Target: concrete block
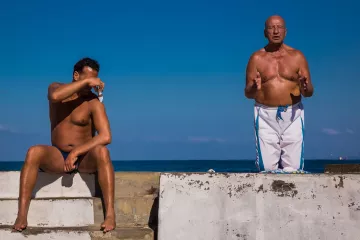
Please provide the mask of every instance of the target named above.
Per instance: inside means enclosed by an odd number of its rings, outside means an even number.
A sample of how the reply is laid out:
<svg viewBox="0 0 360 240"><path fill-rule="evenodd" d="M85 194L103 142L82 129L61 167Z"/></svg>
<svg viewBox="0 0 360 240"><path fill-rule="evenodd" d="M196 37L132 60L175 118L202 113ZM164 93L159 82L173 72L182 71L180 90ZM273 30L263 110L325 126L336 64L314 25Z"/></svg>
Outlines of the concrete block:
<svg viewBox="0 0 360 240"><path fill-rule="evenodd" d="M28 225L31 226L64 227L86 226L94 224L94 220L93 199L50 199L45 200L31 200L28 216ZM13 225L17 217L18 201L16 200L0 200L0 225Z"/></svg>
<svg viewBox="0 0 360 240"><path fill-rule="evenodd" d="M33 197L40 198L55 198L62 197L66 198L75 197L90 197L95 196L95 179L94 174L51 174L40 172L33 193ZM16 171L11 172L0 172L0 199L17 199L19 195L19 186L20 172Z"/></svg>
<svg viewBox="0 0 360 240"><path fill-rule="evenodd" d="M328 175L324 174L314 175L236 174L213 174L169 173L160 176L159 240L177 239L198 240L226 240L239 239L256 240L273 239L280 240L337 239L352 240L360 235L360 230L358 226L360 221L360 175Z"/></svg>
<svg viewBox="0 0 360 240"><path fill-rule="evenodd" d="M154 205L154 199L148 198L115 198L115 205L116 221L118 226L125 227L140 226L144 227L148 226L149 222L152 218L151 219L151 214L157 214L157 209ZM103 211L102 204L101 200L97 198L98 199L94 199L94 209L95 225L101 224L104 220L104 216ZM156 209L153 210L154 206Z"/></svg>
<svg viewBox="0 0 360 240"><path fill-rule="evenodd" d="M2 228L0 231L0 239L13 240L50 240L48 239L57 240L100 240L104 239L109 240L150 240L154 239L154 234L151 229L143 228L118 228L111 232L105 234L101 231L94 229L80 228L61 228L63 229L55 228L30 228L20 233L18 232L14 232L9 228Z"/></svg>

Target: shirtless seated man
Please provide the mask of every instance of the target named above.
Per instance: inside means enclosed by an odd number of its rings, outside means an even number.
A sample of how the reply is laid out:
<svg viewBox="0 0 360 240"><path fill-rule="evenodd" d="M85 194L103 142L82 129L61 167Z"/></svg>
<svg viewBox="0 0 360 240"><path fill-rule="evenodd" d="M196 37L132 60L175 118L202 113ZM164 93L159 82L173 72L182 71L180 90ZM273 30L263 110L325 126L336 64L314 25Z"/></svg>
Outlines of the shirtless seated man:
<svg viewBox="0 0 360 240"><path fill-rule="evenodd" d="M307 61L302 53L298 50L284 44L284 40L287 31L284 19L279 16L272 16L266 20L264 33L269 43L262 49L252 54L247 65L246 72L246 77L245 96L251 99L255 99L254 114L255 133L257 154L256 163L259 171L263 171L276 170L283 167L283 171L290 171L303 170L304 164L304 113L303 106L301 101L302 97L311 97L314 91Z"/></svg>
<svg viewBox="0 0 360 240"><path fill-rule="evenodd" d="M18 231L24 230L27 226L27 216L32 192L36 182L39 170L52 173L71 173L76 171L84 173L91 173L98 172L99 184L103 194L106 212L105 220L101 225L103 232L112 231L115 227L114 196L114 172L108 149L105 146L111 142L111 133L108 119L104 106L98 99L98 97L90 90L93 88L99 91L104 89L104 84L98 77L99 65L96 61L89 58L84 58L75 64L73 72L73 78L72 82L67 84L57 83L52 83L48 89L48 94L51 128L51 138L52 146L40 145L32 146L28 151L26 157L25 162L21 171L20 181L18 215L13 228ZM95 136L96 131L99 133Z"/></svg>

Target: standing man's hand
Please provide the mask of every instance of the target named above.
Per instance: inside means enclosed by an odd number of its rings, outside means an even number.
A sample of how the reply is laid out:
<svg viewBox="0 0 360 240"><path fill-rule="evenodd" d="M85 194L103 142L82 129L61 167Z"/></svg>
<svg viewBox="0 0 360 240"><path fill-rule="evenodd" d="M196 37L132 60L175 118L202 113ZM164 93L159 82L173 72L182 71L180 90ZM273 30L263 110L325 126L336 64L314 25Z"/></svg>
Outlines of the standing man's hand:
<svg viewBox="0 0 360 240"><path fill-rule="evenodd" d="M254 88L255 86L257 90L261 90L261 77L259 72L257 72L255 79L253 80Z"/></svg>
<svg viewBox="0 0 360 240"><path fill-rule="evenodd" d="M99 79L101 78L91 78L87 79L88 86L92 88L97 92L103 92L105 85L106 84Z"/></svg>
<svg viewBox="0 0 360 240"><path fill-rule="evenodd" d="M307 90L308 81L306 77L302 75L300 71L299 71L298 75L298 79L300 86L301 91L304 92L302 91L306 92Z"/></svg>
<svg viewBox="0 0 360 240"><path fill-rule="evenodd" d="M73 151L71 151L65 160L64 165L64 170L65 172L69 172L73 171L76 167L75 164L78 159L78 158L77 154Z"/></svg>

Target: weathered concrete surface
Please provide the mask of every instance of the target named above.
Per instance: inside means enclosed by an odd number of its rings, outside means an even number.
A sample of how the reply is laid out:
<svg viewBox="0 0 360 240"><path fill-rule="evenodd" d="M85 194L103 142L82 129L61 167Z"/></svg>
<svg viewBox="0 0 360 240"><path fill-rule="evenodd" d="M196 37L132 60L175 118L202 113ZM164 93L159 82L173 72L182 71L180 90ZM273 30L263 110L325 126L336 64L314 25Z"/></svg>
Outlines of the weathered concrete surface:
<svg viewBox="0 0 360 240"><path fill-rule="evenodd" d="M118 228L114 231L104 234L103 232L93 228L30 228L21 233L16 232L12 232L11 227L0 229L0 239L23 240L50 240L48 239L57 240L100 240L104 239L109 240L149 240L154 238L153 230L146 228Z"/></svg>
<svg viewBox="0 0 360 240"><path fill-rule="evenodd" d="M177 239L196 240L228 240L232 239L255 240L273 239L278 240L340 239L355 240L360 234L360 175L286 175L242 174L178 174L170 173L161 175L160 184L159 233L159 240Z"/></svg>
<svg viewBox="0 0 360 240"><path fill-rule="evenodd" d="M28 226L61 227L87 226L94 224L93 199L47 199L45 200L32 200L30 206L28 216ZM14 223L17 216L18 204L18 200L0 200L0 208L1 212L0 217L0 225L11 225Z"/></svg>

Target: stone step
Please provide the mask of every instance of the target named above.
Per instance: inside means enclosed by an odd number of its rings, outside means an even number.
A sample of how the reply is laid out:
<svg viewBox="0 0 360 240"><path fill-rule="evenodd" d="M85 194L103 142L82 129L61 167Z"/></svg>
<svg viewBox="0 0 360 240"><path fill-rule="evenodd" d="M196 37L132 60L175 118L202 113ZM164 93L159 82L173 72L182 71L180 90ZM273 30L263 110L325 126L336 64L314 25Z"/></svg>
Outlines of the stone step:
<svg viewBox="0 0 360 240"><path fill-rule="evenodd" d="M32 200L30 206L28 216L28 225L32 226L65 227L72 227L94 225L94 216L93 199L46 199L44 200ZM16 219L18 207L18 200L0 200L0 225L12 225Z"/></svg>
<svg viewBox="0 0 360 240"><path fill-rule="evenodd" d="M0 228L0 239L13 240L77 240L99 240L103 239L110 240L154 240L154 233L151 229L147 228L117 228L113 231L105 234L97 228L76 228L72 227L68 228L28 228L21 233L17 232L12 232L11 226L5 226Z"/></svg>
<svg viewBox="0 0 360 240"><path fill-rule="evenodd" d="M77 198L71 199L56 198L52 199L33 199L30 205L28 217L28 222L29 226L38 227L42 226L57 227L84 226L94 225L99 226L104 219L104 215L102 202L100 198ZM152 224L156 224L157 218L158 203L153 198L147 197L140 197L130 198L115 198L115 209L117 225L122 227L141 226L145 227ZM16 219L18 206L18 201L14 199L4 199L0 201L0 225L12 225Z"/></svg>
<svg viewBox="0 0 360 240"><path fill-rule="evenodd" d="M33 198L53 198L90 197L99 196L102 195L94 174L51 174L40 172L33 193ZM115 197L143 197L154 196L158 194L160 174L151 172L115 172ZM16 171L11 171L7 172L0 172L0 199L17 199L19 195L19 186L20 172Z"/></svg>

